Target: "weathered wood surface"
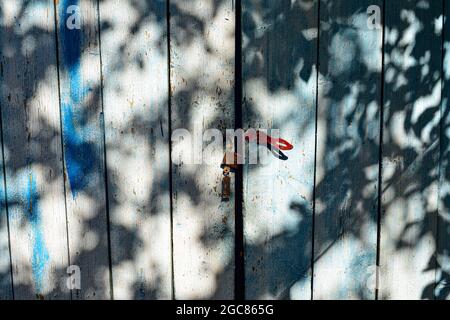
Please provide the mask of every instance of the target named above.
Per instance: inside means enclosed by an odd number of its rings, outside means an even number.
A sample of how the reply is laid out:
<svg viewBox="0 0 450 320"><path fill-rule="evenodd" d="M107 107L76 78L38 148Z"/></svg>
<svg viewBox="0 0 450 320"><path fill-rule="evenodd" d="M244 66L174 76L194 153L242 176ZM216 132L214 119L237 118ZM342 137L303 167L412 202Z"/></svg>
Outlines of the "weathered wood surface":
<svg viewBox="0 0 450 320"><path fill-rule="evenodd" d="M111 237L112 284L115 299L167 299L172 297L171 272L171 241L169 172L168 87L166 16L166 1L151 1L135 3L127 1L107 0L100 2L101 43L103 78L103 94L106 142L106 161L108 169L108 195Z"/></svg>
<svg viewBox="0 0 450 320"><path fill-rule="evenodd" d="M2 89L0 99L5 156L7 201L9 213L11 254L14 285L14 295L16 299L69 299L70 295L63 281L68 263L68 255L61 139L56 48L55 41L55 16L53 0L28 3L26 10L20 11L20 6L11 2L3 2L1 67L1 77Z"/></svg>
<svg viewBox="0 0 450 320"><path fill-rule="evenodd" d="M439 127L441 99L442 46L442 1L422 1L420 5L413 1L386 0L385 40L384 121L382 178L382 213L380 259L380 299L433 299L436 269L436 229L438 201L439 163Z"/></svg>
<svg viewBox="0 0 450 320"><path fill-rule="evenodd" d="M62 131L65 171L67 219L70 264L80 267L82 288L73 288L72 296L75 299L108 299L110 295L108 241L105 184L102 111L101 96L101 76L97 3L91 1L81 0L60 0L57 7L57 29L58 33L61 112Z"/></svg>
<svg viewBox="0 0 450 320"><path fill-rule="evenodd" d="M382 1L321 1L320 10L319 81L317 139L315 237L313 299L375 299L375 282L377 243L378 187L379 139L381 94L382 46L382 28L369 28L367 10L370 5L382 6Z"/></svg>
<svg viewBox="0 0 450 320"><path fill-rule="evenodd" d="M11 260L9 246L8 218L7 213L6 195L5 180L3 168L3 147L0 153L0 163L0 225L0 300L9 300L13 298L11 267ZM0 137L1 144L0 147L4 146L3 145L3 139ZM0 36L0 42L1 40L1 34Z"/></svg>
<svg viewBox="0 0 450 320"><path fill-rule="evenodd" d="M441 114L440 140L440 169L439 196L437 241L437 259L436 288L434 294L437 299L450 299L450 4L444 1L444 24L443 31L444 43L443 52L444 58L442 68L443 68L442 77L442 99L440 112Z"/></svg>
<svg viewBox="0 0 450 320"><path fill-rule="evenodd" d="M267 147L250 144L248 152L260 152L262 159L256 164L246 164L244 174L244 218L246 299L311 299L311 271L315 138L317 60L317 29L318 1L309 2L295 1L266 2L257 0L244 0L243 5L243 106L244 128L261 129L271 128L279 130L279 136L293 144L295 149L285 152L286 159L281 159L267 151Z"/></svg>
<svg viewBox="0 0 450 320"><path fill-rule="evenodd" d="M203 298L230 299L234 298L234 197L227 202L221 202L221 187L222 171L220 166L224 153L223 149L213 150L204 154L209 164L202 162L201 156L196 149L191 155L202 164L190 164L183 160L194 147L188 139L181 141L177 139L173 142L172 159L182 159L179 163L172 166L173 200L173 246L175 299L198 299ZM225 129L234 127L234 37L235 29L233 0L201 0L191 1L175 0L170 2L170 64L172 107L172 130L187 129L194 135L208 129L220 129L225 135ZM212 138L205 138L205 146Z"/></svg>
<svg viewBox="0 0 450 320"><path fill-rule="evenodd" d="M444 299L450 298L449 166L450 139L449 88L450 74L449 3L436 0L313 0L309 1L217 0L66 0L22 1L0 0L0 97L1 119L0 184L0 299L234 299L235 279L246 279L236 287L245 289L245 298L276 299ZM236 119L246 129L279 129L279 135L295 145L283 161L264 147L249 143L248 150L261 153L260 163L245 165L243 190L235 187L232 173L231 198L228 202L221 201L222 161L224 150L213 143L221 139L208 133L203 139L204 159L198 142L170 136L180 129L188 129L194 139L206 129L234 129ZM244 234L244 270L235 267L235 232ZM235 196L238 191L243 199L244 230L235 230ZM69 265L81 268L81 289L68 290ZM242 106L235 105L235 80L244 88ZM242 34L242 57L235 57L236 32ZM236 28L235 18L237 5L242 5L241 30ZM235 77L235 59L242 59L242 80ZM232 151L233 143L228 139L225 146Z"/></svg>

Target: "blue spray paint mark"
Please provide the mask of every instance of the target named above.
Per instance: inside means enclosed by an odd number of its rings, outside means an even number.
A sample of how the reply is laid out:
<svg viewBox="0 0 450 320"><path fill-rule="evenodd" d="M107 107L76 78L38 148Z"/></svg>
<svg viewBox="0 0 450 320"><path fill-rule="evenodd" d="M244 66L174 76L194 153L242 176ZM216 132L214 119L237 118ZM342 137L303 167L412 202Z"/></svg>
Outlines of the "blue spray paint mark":
<svg viewBox="0 0 450 320"><path fill-rule="evenodd" d="M36 183L32 173L29 174L28 184L26 192L27 205L26 210L26 215L30 224L33 236L32 270L35 286L36 293L41 295L43 287L43 283L45 275L47 262L49 261L49 255L45 243L42 231L42 227L41 216L39 206L39 196L36 189Z"/></svg>
<svg viewBox="0 0 450 320"><path fill-rule="evenodd" d="M67 22L73 12L66 12L70 6L79 5L79 0L64 0L59 3L60 21L60 32L62 44L62 61L66 70L68 71L69 83L69 88L62 87L62 102L63 134L66 168L68 177L73 197L76 197L78 191L87 186L88 182L88 174L93 171L95 160L94 156L95 152L94 147L88 141L89 130L86 127L86 116L83 112L83 103L86 93L91 89L82 87L81 74L81 45L82 35L80 29L68 29Z"/></svg>

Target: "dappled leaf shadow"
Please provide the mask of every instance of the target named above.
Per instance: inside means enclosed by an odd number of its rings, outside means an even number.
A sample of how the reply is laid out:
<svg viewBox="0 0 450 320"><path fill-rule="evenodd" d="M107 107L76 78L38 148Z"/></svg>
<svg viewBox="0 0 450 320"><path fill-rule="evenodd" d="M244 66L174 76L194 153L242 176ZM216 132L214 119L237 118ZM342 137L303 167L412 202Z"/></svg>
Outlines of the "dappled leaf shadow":
<svg viewBox="0 0 450 320"><path fill-rule="evenodd" d="M394 249L399 251L418 248L423 239L431 237L438 249L429 258L422 272L436 270L436 280L421 289L423 299L448 299L450 295L449 245L450 177L448 166L450 151L448 92L449 75L443 72L441 52L448 58L450 47L447 40L443 53L441 35L435 28L443 13L430 9L430 0L414 7L415 20L410 19L401 11L388 11L386 43L384 49L387 56L385 67L384 101L381 101L381 69L372 68L366 58L367 52L354 27L354 18L366 14L366 6L344 6L345 1L322 1L320 45L308 19L317 8L315 0L279 1L248 0L243 15L243 56L251 62L243 69L243 83L260 79L269 95L295 93L297 80L309 81L318 69L320 79L326 79L327 85L317 109L325 128L319 142L327 154L317 161L325 170L315 186L315 201L324 205L312 212L312 203L307 204L301 199L292 199L288 206L299 222L264 241L246 245L246 265L255 272L247 275L246 285L253 297L293 298L292 291L296 284L312 279L311 262L317 263L344 235L362 243L366 241L366 225L377 226L380 212L383 226L397 202L418 198L424 211L416 220L402 222L402 229L394 240ZM49 71L58 69L56 56L37 62L32 58L55 45L55 31L34 24L19 32L18 26L32 6L47 6L51 1L25 0L16 4L15 23L5 22L5 6L0 6L0 74L4 161L7 176L14 177L33 165L48 173L43 187L63 182L62 162L63 155L55 145L60 143L61 123L52 123L45 114L36 116L31 124L27 111L39 88L55 80L48 78ZM83 293L72 291L72 298L109 298L109 286L115 279L110 279L110 268L135 262L144 240L137 230L102 218L109 209L131 200L121 198L121 187L113 182L118 174L110 163L106 163L108 187L107 202L96 186L74 188L97 206L90 217L80 217L81 228L89 230L98 240L96 246L79 250L70 265L95 260L98 251L114 250L114 259L102 260L81 276L83 284L94 276L103 284L89 284ZM168 145L170 134L164 125L171 118L171 129L186 127L194 117L198 97L207 94L202 78L206 70L199 70L186 79L187 85L163 99L158 103L171 109L160 108L161 113L148 118L136 117L130 120L121 134L145 141L151 163L158 160L157 145ZM202 189L196 172L181 172L174 164L171 174L160 174L151 181L151 190L145 197L141 213L152 218L170 214L161 199L169 197L186 197L194 206L201 205L209 191ZM166 1L126 0L137 12L132 24L126 32L129 39L145 31L147 21L157 22L164 31L158 35L156 50L162 55L167 55ZM173 0L169 6L173 45L181 48L190 46L196 39L207 36L207 21L199 15L184 10ZM233 226L220 218L207 220L196 240L206 252L228 237L234 237ZM147 283L137 279L130 286L130 299L156 299L166 295L164 272L155 266L154 282ZM124 62L132 60L137 68L144 69L148 61L141 55L130 57L130 42L118 43L115 59L109 72L115 75L125 74L130 66ZM235 271L233 258L214 277L215 288L209 299L223 298ZM9 298L10 268L2 266L10 261L9 250L2 241L0 251L0 298ZM224 129L230 126L230 108L219 103L213 116L203 127ZM96 106L91 114L103 116L102 82L92 84L90 100L83 101L83 106ZM264 118L253 101L245 98L243 105L246 123L251 126ZM94 163L105 164L102 140L83 145ZM378 184L379 151L384 162L394 163L395 173ZM445 76L442 99L435 99L421 109L415 105L441 90L441 75ZM34 296L35 289L32 283L15 283L13 292L27 292ZM106 152L132 154L122 143L106 145ZM375 293L360 286L354 290L359 299L373 299ZM105 18L100 26L101 34L122 27ZM59 296L65 285L62 280L45 296L49 299ZM426 198L437 183L440 197L430 206ZM224 101L234 101L234 87L220 94ZM170 180L182 174L183 187L171 188ZM220 55L205 41L200 49L211 55ZM214 0L212 12L214 18L225 0ZM116 237L113 243L104 231L108 222ZM305 128L297 126L296 138L303 139L307 133ZM379 120L383 122L383 144L380 150ZM295 117L287 113L279 122L290 123ZM319 47L319 63L304 63L314 57ZM254 277L261 272L268 281L262 284ZM7 230L7 219L1 217L0 231ZM335 55L338 48L344 53L352 52L350 58ZM383 119L380 109L370 110L370 104L383 105ZM13 74L6 75L6 66L17 66ZM92 120L102 122L97 119L83 119L77 124L82 127ZM55 274L66 274L66 266L59 266ZM114 89L120 93L129 84L123 83ZM88 54L85 42L79 51L83 55ZM8 197L8 207L20 205ZM2 199L2 214L6 215L6 202ZM368 168L375 168L375 175L367 175ZM379 210L378 187L383 200ZM312 239L312 214L316 228ZM398 138L403 133L408 136L407 142ZM106 283L106 290L93 294ZM369 249L376 251L376 240ZM28 227L24 218L20 228ZM86 169L83 174L87 176L93 173ZM15 187L7 184L6 192ZM376 257L369 257L373 265Z"/></svg>

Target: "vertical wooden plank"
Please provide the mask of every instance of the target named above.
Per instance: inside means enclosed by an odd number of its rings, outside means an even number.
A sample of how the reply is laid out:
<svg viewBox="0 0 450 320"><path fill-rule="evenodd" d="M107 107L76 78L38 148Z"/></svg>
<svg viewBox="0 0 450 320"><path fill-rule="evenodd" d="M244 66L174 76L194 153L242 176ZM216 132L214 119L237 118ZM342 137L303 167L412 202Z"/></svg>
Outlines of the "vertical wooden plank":
<svg viewBox="0 0 450 320"><path fill-rule="evenodd" d="M108 299L110 295L107 220L104 172L101 90L101 69L100 65L98 15L96 1L84 0L59 0L57 7L61 108L66 185L66 198L70 261L71 265L80 266L81 276L81 288L73 290L73 299Z"/></svg>
<svg viewBox="0 0 450 320"><path fill-rule="evenodd" d="M438 237L437 242L437 267L435 297L437 299L450 299L450 202L450 5L447 1L443 1L444 9L443 17L444 21L443 34L443 68L441 113L440 148L440 181L439 186L438 229L437 233Z"/></svg>
<svg viewBox="0 0 450 320"><path fill-rule="evenodd" d="M385 78L382 181L382 208L380 260L380 299L434 299L436 258L436 222L438 202L439 162L439 111L441 103L442 41L442 1L428 1L386 0L385 49Z"/></svg>
<svg viewBox="0 0 450 320"><path fill-rule="evenodd" d="M46 1L20 2L2 1L2 7L4 15L1 26L4 31L1 58L2 71L0 80L2 84L0 103L2 110L2 119L5 156L7 197L11 236L11 249L15 299L67 299L71 297L65 287L65 279L68 257L65 207L64 200L62 156L60 130L58 83L56 62L54 1Z"/></svg>
<svg viewBox="0 0 450 320"><path fill-rule="evenodd" d="M262 153L259 164L246 164L244 168L244 226L245 248L246 298L253 299L311 299L312 214L313 206L316 101L318 1L277 1L243 0L243 81L244 99L243 103L244 129L278 129L281 137L294 144L294 150L286 152L288 159L282 160L271 154L265 154L266 146L249 145L249 151Z"/></svg>
<svg viewBox="0 0 450 320"><path fill-rule="evenodd" d="M234 0L196 0L187 2L182 0L172 0L170 4L170 25L172 120L172 129L187 129L195 139L196 134L200 133L200 144L203 131L209 129L218 129L225 133L225 129L234 127L234 39L235 25ZM227 202L221 202L221 187L222 171L220 167L224 153L219 149L206 154L211 164L191 164L184 162L173 165L173 210L174 286L176 299L233 299L234 293L234 198ZM195 142L186 140L182 141L174 140L172 158L179 159L190 153L199 156L199 151L193 150Z"/></svg>
<svg viewBox="0 0 450 320"><path fill-rule="evenodd" d="M319 86L317 141L316 201L315 224L314 277L313 299L375 299L375 291L377 240L379 149L382 54L382 28L369 23L368 6L376 5L381 11L382 1L365 0L351 1L323 1L320 6Z"/></svg>
<svg viewBox="0 0 450 320"><path fill-rule="evenodd" d="M11 260L9 248L9 239L8 220L6 206L5 184L3 154L3 142L2 133L0 133L1 144L0 159L0 203L0 300L8 300L13 299L11 265ZM4 50L4 35L6 28L3 27L4 13L3 6L0 10L0 55ZM3 72L3 67L2 60L0 60L0 77ZM0 81L0 91L4 87ZM0 104L0 117L2 108Z"/></svg>
<svg viewBox="0 0 450 320"><path fill-rule="evenodd" d="M9 236L8 223L5 188L5 182L3 162L3 140L0 133L1 150L0 153L0 214L0 300L9 300L13 299L11 265L11 259L9 247ZM0 48L1 46L2 36L0 32ZM2 52L1 48L0 52ZM2 68L1 64L0 68Z"/></svg>
<svg viewBox="0 0 450 320"><path fill-rule="evenodd" d="M171 239L169 167L168 94L168 68L166 10L166 1L138 1L106 0L100 2L102 64L104 83L104 101L108 195L110 218L112 274L114 299L171 299Z"/></svg>

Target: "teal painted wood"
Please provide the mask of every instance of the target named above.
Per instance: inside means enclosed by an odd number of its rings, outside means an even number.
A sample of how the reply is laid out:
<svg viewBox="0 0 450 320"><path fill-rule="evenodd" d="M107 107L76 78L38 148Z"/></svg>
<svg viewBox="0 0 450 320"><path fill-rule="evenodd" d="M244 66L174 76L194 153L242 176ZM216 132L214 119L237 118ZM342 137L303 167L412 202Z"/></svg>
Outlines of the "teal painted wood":
<svg viewBox="0 0 450 320"><path fill-rule="evenodd" d="M443 31L444 41L443 80L442 93L441 116L440 149L440 167L439 202L437 255L437 267L435 297L438 299L450 299L450 203L450 4L444 0L444 19L445 19Z"/></svg>
<svg viewBox="0 0 450 320"><path fill-rule="evenodd" d="M382 179L382 208L380 262L381 267L379 297L383 299L434 299L434 293L436 266L436 230L438 203L439 161L439 126L441 101L442 43L442 1L426 1L386 0L385 49L384 114Z"/></svg>
<svg viewBox="0 0 450 320"><path fill-rule="evenodd" d="M70 295L64 284L68 262L68 254L63 179L60 120L54 22L54 1L48 0L22 3L10 2L3 2L1 27L3 31L0 61L2 69L0 81L2 85L0 99L5 157L7 198L10 227L10 237L14 290L15 299L69 299Z"/></svg>
<svg viewBox="0 0 450 320"><path fill-rule="evenodd" d="M101 92L101 73L99 43L98 13L96 1L60 0L57 6L57 24L58 34L62 129L66 184L66 198L70 260L71 265L80 266L81 276L81 288L74 288L71 295L75 299L110 299L109 262L104 162Z"/></svg>
<svg viewBox="0 0 450 320"><path fill-rule="evenodd" d="M206 143L212 140L205 138L204 146L210 148L201 150L193 150L194 146L193 141L174 139L171 158L177 162L172 164L173 238L174 280L175 299L234 299L234 197L227 202L221 201L221 187L222 171L220 167L224 154L223 148ZM233 0L207 0L197 1L171 0L170 5L170 30L171 34L170 53L171 92L172 106L172 131L179 129L187 129L193 135L200 133L200 140L207 129L220 129L224 135L226 128L234 128L234 66L235 16ZM186 160L190 151L193 157L201 156L205 156L196 164L189 164Z"/></svg>
<svg viewBox="0 0 450 320"><path fill-rule="evenodd" d="M381 9L382 1L364 0L352 1L337 0L320 2L319 88L318 105L315 219L313 299L375 299L377 236L379 154L382 52L382 28L369 23L368 7L374 5Z"/></svg>
<svg viewBox="0 0 450 320"><path fill-rule="evenodd" d="M6 200L3 160L3 148L0 152L0 200L0 300L10 300L13 298L11 265L11 258L9 248L9 237L8 222ZM1 148L3 144L3 140L0 136ZM0 43L2 40L2 36L0 33ZM0 68L2 68L1 64Z"/></svg>
<svg viewBox="0 0 450 320"><path fill-rule="evenodd" d="M278 129L280 136L294 145L294 150L285 152L288 159L282 160L267 151L267 147L250 144L249 152L261 152L261 161L257 164L245 164L244 169L244 218L246 299L311 299L312 216L313 206L316 102L318 1L274 1L244 0L243 5L243 81L244 99L243 104L244 128L265 129Z"/></svg>
<svg viewBox="0 0 450 320"><path fill-rule="evenodd" d="M166 1L140 1L104 0L99 2L100 6L101 44L102 60L108 190L108 198L110 218L112 275L114 299L168 299L172 297L171 239L169 167L168 80L168 69Z"/></svg>

